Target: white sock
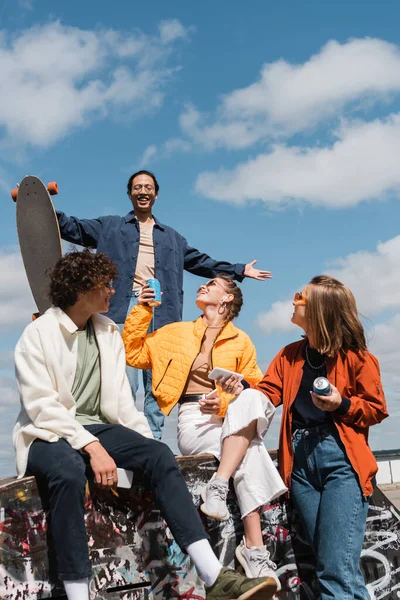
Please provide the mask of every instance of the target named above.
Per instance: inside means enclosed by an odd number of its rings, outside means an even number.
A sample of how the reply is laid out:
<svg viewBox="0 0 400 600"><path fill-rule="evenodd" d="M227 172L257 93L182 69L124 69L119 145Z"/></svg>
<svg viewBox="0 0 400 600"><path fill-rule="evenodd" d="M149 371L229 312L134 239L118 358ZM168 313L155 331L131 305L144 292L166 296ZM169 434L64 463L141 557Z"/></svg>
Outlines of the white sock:
<svg viewBox="0 0 400 600"><path fill-rule="evenodd" d="M212 586L215 582L222 568L221 564L215 555L208 540L206 539L202 539L189 545L186 550L193 562L201 578L207 586Z"/></svg>
<svg viewBox="0 0 400 600"><path fill-rule="evenodd" d="M88 578L77 580L64 580L63 582L66 594L68 600L89 600L89 591Z"/></svg>

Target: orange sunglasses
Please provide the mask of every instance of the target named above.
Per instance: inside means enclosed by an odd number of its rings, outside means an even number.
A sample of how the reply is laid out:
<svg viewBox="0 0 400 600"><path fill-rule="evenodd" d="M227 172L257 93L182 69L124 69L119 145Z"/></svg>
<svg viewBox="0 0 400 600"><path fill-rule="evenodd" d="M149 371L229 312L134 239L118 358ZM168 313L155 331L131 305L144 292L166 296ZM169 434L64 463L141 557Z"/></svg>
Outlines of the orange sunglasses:
<svg viewBox="0 0 400 600"><path fill-rule="evenodd" d="M306 297L303 296L302 293L298 292L296 292L294 296L294 301L298 302L300 301L304 303L306 303L307 302Z"/></svg>

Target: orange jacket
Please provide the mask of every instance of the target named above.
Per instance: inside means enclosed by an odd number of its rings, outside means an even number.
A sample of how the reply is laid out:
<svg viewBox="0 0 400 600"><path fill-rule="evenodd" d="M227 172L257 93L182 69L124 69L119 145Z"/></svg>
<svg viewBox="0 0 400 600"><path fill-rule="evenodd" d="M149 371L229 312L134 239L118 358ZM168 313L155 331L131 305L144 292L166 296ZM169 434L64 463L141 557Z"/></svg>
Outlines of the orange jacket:
<svg viewBox="0 0 400 600"><path fill-rule="evenodd" d="M388 416L384 394L382 389L378 360L368 352L362 355L349 350L346 356L340 355L336 358L326 360L328 381L335 385L342 396L350 399L350 410L344 415L331 414L352 465L359 478L360 484L365 496L369 496L373 492L372 479L377 471L377 464L368 443L368 427L380 422ZM303 373L303 349L307 341L303 340L291 344L282 349L272 362L260 383L254 387L266 394L275 406L283 405L278 456L280 473L285 483L289 488L293 462L292 433L292 414L291 407L298 393Z"/></svg>
<svg viewBox="0 0 400 600"><path fill-rule="evenodd" d="M125 322L122 336L125 344L127 364L140 369L152 369L152 390L161 410L168 416L182 394L192 365L200 350L206 327L202 318L189 322L177 322L166 325L152 333L146 335L152 316L152 309L142 305L138 305L132 309ZM214 343L211 354L211 361L213 366L227 369L241 373L249 383L256 384L262 377L262 373L257 365L255 348L248 335L229 322L224 327ZM234 395L223 393L220 389L221 408L218 416L224 416L229 402L233 399Z"/></svg>

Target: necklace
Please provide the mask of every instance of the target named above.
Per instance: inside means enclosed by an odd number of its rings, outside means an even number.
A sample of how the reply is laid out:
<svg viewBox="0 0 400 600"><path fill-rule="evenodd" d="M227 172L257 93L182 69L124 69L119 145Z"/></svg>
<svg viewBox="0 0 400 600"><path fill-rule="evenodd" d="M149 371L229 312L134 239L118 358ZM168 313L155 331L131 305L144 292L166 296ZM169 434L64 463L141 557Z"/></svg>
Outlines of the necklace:
<svg viewBox="0 0 400 600"><path fill-rule="evenodd" d="M319 370L320 369L324 366L325 362L325 360L318 366L314 366L311 362L308 355L308 350L309 344L307 344L305 348L305 354L307 363L311 369L315 370Z"/></svg>

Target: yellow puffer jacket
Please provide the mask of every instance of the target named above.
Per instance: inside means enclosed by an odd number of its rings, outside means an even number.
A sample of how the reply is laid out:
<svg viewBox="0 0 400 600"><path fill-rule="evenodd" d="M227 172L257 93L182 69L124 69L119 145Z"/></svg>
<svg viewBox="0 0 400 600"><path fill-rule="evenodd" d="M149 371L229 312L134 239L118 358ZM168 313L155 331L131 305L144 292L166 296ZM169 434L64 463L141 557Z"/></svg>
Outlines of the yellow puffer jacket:
<svg viewBox="0 0 400 600"><path fill-rule="evenodd" d="M128 364L138 369L152 369L152 390L163 413L168 415L176 404L182 394L192 365L199 351L206 328L202 318L189 322L176 322L165 326L150 334L146 335L152 316L152 308L138 304L132 310L126 320L122 335L124 340ZM212 365L241 373L249 383L258 383L262 378L262 373L257 365L255 348L248 335L229 322L222 330L214 343L211 355ZM224 416L228 404L235 396L220 391L221 405L219 416Z"/></svg>

